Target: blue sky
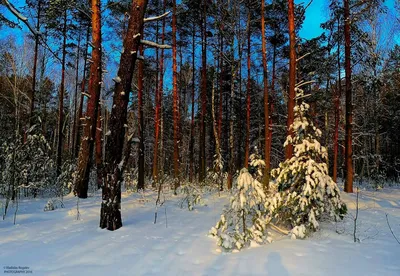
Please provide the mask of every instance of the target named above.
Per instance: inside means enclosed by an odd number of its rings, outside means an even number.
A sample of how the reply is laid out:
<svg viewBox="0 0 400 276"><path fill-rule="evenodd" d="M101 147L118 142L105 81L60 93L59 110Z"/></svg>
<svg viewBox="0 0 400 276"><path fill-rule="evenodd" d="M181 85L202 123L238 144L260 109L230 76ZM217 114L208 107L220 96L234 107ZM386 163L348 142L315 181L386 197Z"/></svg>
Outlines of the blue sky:
<svg viewBox="0 0 400 276"><path fill-rule="evenodd" d="M305 15L306 17L299 35L303 38L309 39L317 36L322 33L322 29L320 28L320 24L326 20L328 15L328 0L313 0L311 4L308 8ZM385 0L386 6L391 10L393 10L394 0ZM304 3L304 6L308 4L310 0L295 0L296 4ZM336 0L341 2L343 0Z"/></svg>
<svg viewBox="0 0 400 276"><path fill-rule="evenodd" d="M314 38L322 33L322 29L320 28L320 24L325 21L327 15L325 14L327 11L323 9L326 7L326 0L314 0L308 8L305 15L306 17L300 32L300 36L307 39ZM304 3L305 6L310 2L303 0L295 0L296 4Z"/></svg>

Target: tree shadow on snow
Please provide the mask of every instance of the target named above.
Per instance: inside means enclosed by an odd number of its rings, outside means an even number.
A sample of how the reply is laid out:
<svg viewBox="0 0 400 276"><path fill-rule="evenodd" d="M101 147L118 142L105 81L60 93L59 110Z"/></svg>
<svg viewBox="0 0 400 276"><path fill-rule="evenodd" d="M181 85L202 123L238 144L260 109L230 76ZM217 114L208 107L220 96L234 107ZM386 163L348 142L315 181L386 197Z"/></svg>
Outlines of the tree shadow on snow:
<svg viewBox="0 0 400 276"><path fill-rule="evenodd" d="M289 273L282 263L282 260L280 254L276 252L271 252L267 257L266 267L267 275L272 275L287 276L291 275Z"/></svg>

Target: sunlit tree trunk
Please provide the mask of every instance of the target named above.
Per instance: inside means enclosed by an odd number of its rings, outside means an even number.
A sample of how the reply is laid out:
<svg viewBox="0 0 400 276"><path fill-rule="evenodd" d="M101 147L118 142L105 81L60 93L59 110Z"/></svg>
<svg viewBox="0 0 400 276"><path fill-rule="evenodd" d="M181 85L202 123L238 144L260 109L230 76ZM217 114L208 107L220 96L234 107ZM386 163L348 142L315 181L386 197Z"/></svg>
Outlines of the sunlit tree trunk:
<svg viewBox="0 0 400 276"><path fill-rule="evenodd" d="M295 96L296 69L296 54L295 47L296 43L295 32L294 4L294 0L288 0L288 10L289 32L289 39L290 43L289 56L290 59L289 64L289 85L287 109L288 114L287 119L287 135L292 137L292 132L290 128L294 120L294 116ZM290 159L293 154L293 146L290 144L286 146L285 155L286 159Z"/></svg>
<svg viewBox="0 0 400 276"><path fill-rule="evenodd" d="M79 198L87 198L90 171L93 163L93 155L95 147L97 125L97 121L99 110L99 106L102 78L102 68L101 61L102 57L101 48L101 8L99 0L92 0L91 6L92 10L92 53L89 80L88 91L89 97L87 103L87 108L85 116L84 129L84 134L82 140L78 159L77 174L75 181L75 185L74 189L76 194Z"/></svg>

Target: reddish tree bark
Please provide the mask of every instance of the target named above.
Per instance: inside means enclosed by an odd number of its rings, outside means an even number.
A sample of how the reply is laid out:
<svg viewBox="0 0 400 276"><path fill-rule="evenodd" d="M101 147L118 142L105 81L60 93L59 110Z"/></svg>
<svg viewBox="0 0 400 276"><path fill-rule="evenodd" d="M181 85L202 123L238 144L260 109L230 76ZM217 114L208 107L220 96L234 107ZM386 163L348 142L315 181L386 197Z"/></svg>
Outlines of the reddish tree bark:
<svg viewBox="0 0 400 276"><path fill-rule="evenodd" d="M122 160L122 156L125 133L125 128L127 121L127 110L133 75L140 43L140 33L143 28L143 20L148 1L146 0L133 0L132 3L127 32L123 44L124 50L121 55L117 78L114 89L113 105L109 122L109 135L106 142L104 174L102 194L103 201L101 206L100 223L100 227L110 230L115 230L122 227L122 222L120 209L121 195L121 183L124 166Z"/></svg>
<svg viewBox="0 0 400 276"><path fill-rule="evenodd" d="M99 0L92 0L91 4L92 14L92 46L93 44L92 52L88 90L89 98L87 102L87 108L85 117L84 134L81 144L78 160L77 173L74 190L76 194L79 198L87 198L90 171L93 163L93 155L95 147L97 123L102 79L102 68L101 61L102 57L101 48L101 9Z"/></svg>
<svg viewBox="0 0 400 276"><path fill-rule="evenodd" d="M296 56L295 47L296 43L295 32L294 4L294 0L288 0L288 10L289 32L290 49L289 56L290 60L289 65L289 83L288 100L287 107L288 105L287 128L287 134L288 136L293 134L290 128L294 120L295 93L296 71ZM290 159L293 154L293 145L290 144L286 146L285 155L286 159Z"/></svg>
<svg viewBox="0 0 400 276"><path fill-rule="evenodd" d="M353 193L353 176L352 143L352 91L351 76L352 72L351 65L351 46L350 13L349 0L344 0L344 13L345 25L344 29L345 41L345 74L346 96L346 116L345 139L345 182L344 191L349 193Z"/></svg>

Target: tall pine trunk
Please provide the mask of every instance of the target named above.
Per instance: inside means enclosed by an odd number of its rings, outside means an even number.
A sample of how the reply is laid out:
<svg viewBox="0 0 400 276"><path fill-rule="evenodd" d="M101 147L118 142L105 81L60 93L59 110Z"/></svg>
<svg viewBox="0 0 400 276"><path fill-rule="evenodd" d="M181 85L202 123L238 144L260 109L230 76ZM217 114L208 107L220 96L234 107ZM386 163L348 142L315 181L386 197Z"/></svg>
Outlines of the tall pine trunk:
<svg viewBox="0 0 400 276"><path fill-rule="evenodd" d="M88 91L89 97L87 104L87 109L85 117L84 130L84 135L82 139L78 160L77 173L74 190L76 194L79 198L87 198L90 171L93 163L93 156L96 138L97 120L99 109L99 105L102 79L101 52L101 9L99 0L92 0L91 4L92 12L92 54L90 70Z"/></svg>
<svg viewBox="0 0 400 276"><path fill-rule="evenodd" d="M37 63L38 59L39 39L39 35L35 35L35 41L34 56L33 65L32 80L30 105L29 118L29 124L30 126L34 124L34 112L35 104L36 84ZM40 27L41 5L41 0L38 1L37 15L36 30L39 31Z"/></svg>
<svg viewBox="0 0 400 276"><path fill-rule="evenodd" d="M345 139L345 182L344 191L349 193L353 193L353 179L352 140L352 92L351 75L352 71L351 66L351 48L350 13L349 0L344 0L344 13L345 25L344 29L345 41L345 74L346 96L346 116Z"/></svg>
<svg viewBox="0 0 400 276"><path fill-rule="evenodd" d="M294 1L292 0L288 0L288 11L289 33L289 39L290 43L289 56L290 60L289 65L289 85L287 109L288 114L287 119L287 134L288 136L293 134L290 128L294 120L294 116L295 96L296 69L296 54L295 49L296 41L295 34ZM293 154L293 144L286 145L285 154L286 159L290 159Z"/></svg>
<svg viewBox="0 0 400 276"><path fill-rule="evenodd" d="M267 65L266 41L265 32L265 19L264 12L265 0L261 0L261 18L262 52L263 74L264 110L264 116L265 132L264 134L265 138L264 153L265 165L265 169L263 183L265 189L269 188L270 164L271 143L270 139L269 110L268 78Z"/></svg>
<svg viewBox="0 0 400 276"><path fill-rule="evenodd" d="M155 140L154 144L153 163L153 179L156 184L158 182L159 172L159 165L158 161L159 155L158 156L159 150L160 139L161 117L161 107L163 92L164 65L164 49L161 49L160 59L159 64L159 81L158 86L156 96L155 122ZM165 36L165 17L162 20L162 31L161 38L162 44L164 44ZM165 13L166 7L166 2L167 1L163 0L163 13ZM157 52L157 60L158 58L158 49ZM158 33L158 27L157 28ZM158 40L158 35L157 38Z"/></svg>
<svg viewBox="0 0 400 276"><path fill-rule="evenodd" d="M337 182L338 160L339 136L340 110L340 101L342 89L341 78L341 74L340 51L340 41L338 40L337 54L338 74L338 83L334 98L334 111L335 123L334 134L333 157L333 176L332 178L334 182ZM340 24L340 20L338 17L338 32L339 30Z"/></svg>
<svg viewBox="0 0 400 276"><path fill-rule="evenodd" d="M80 49L81 35L79 34L78 38L77 53L75 71L75 82L74 101L73 108L74 112L73 112L72 133L72 145L70 149L70 153L73 154L74 150L76 147L76 123L77 119L78 99L77 101L78 96L79 84L78 86L79 78L79 69Z"/></svg>
<svg viewBox="0 0 400 276"><path fill-rule="evenodd" d="M62 160L63 144L63 134L64 112L64 103L65 83L66 51L67 29L67 12L65 9L63 19L63 29L62 33L63 35L62 58L62 62L61 83L59 93L59 99L58 122L58 129L57 144L56 167L56 172L58 177L61 173Z"/></svg>
<svg viewBox="0 0 400 276"><path fill-rule="evenodd" d="M144 88L143 84L144 72L144 61L140 60L138 62L138 112L139 134L139 155L138 166L138 182L137 187L138 191L144 189L144 173L145 168L144 151L144 125L143 102L143 98ZM140 45L139 50L140 55L143 56L143 45ZM143 31L142 29L141 34L143 38Z"/></svg>
<svg viewBox="0 0 400 276"><path fill-rule="evenodd" d="M88 49L89 43L90 27L88 26L87 28L86 41L84 57L83 75L81 83L81 93L79 105L78 113L75 124L75 136L76 134L75 140L74 157L77 158L79 153L80 146L81 132L80 128L82 124L82 120L81 120L83 113L84 96L86 85L86 71L87 63Z"/></svg>
<svg viewBox="0 0 400 276"><path fill-rule="evenodd" d="M251 102L251 67L251 21L250 8L248 9L247 30L247 75L246 108L246 133L245 150L245 154L244 167L248 168L250 149L250 124Z"/></svg>
<svg viewBox="0 0 400 276"><path fill-rule="evenodd" d="M172 41L173 63L173 143L174 147L173 156L174 180L174 188L176 194L176 190L179 186L179 146L178 142L179 128L178 92L177 81L177 52L176 33L177 29L176 28L177 21L176 16L176 0L173 0L173 4L172 27Z"/></svg>
<svg viewBox="0 0 400 276"><path fill-rule="evenodd" d="M104 176L102 190L102 200L100 218L100 227L110 230L115 230L122 227L122 222L120 209L121 207L121 186L122 176L124 168L123 157L122 157L125 133L125 127L127 123L127 110L131 88L134 70L140 43L140 34L143 28L143 20L148 1L146 0L133 0L129 19L127 32L123 42L123 47L124 51L122 52L114 89L113 105L109 122L109 135L106 142Z"/></svg>
<svg viewBox="0 0 400 276"><path fill-rule="evenodd" d="M202 35L202 57L201 80L201 105L200 124L199 159L199 182L203 182L206 176L206 159L205 152L206 124L205 120L207 109L206 111L207 103L207 56L206 51L207 39L206 16L206 1L203 1L202 4L203 7L202 12L201 35Z"/></svg>
<svg viewBox="0 0 400 276"><path fill-rule="evenodd" d="M191 116L190 135L189 156L189 181L192 182L194 177L194 142L195 128L194 118L195 96L195 46L196 48L195 41L195 36L196 32L195 25L193 22L192 37L192 81L191 108Z"/></svg>

